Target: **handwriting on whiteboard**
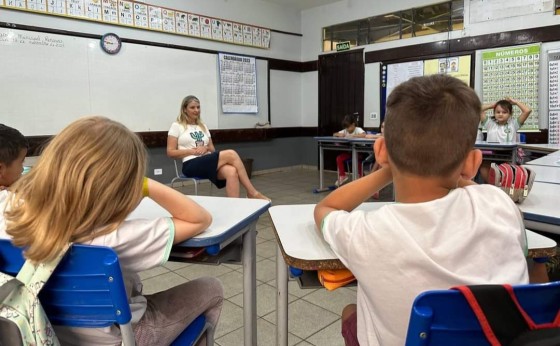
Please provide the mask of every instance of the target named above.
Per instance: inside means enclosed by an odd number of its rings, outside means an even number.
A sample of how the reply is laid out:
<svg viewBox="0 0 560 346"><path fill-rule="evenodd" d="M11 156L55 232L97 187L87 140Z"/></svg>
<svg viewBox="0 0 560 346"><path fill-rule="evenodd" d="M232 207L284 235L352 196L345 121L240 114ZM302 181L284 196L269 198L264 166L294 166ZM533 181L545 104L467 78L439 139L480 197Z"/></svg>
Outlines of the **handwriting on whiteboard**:
<svg viewBox="0 0 560 346"><path fill-rule="evenodd" d="M48 35L33 33L28 34L26 33L16 33L12 31L5 32L0 32L0 45L28 45L49 47L58 48L64 48L64 40L60 38L54 38Z"/></svg>

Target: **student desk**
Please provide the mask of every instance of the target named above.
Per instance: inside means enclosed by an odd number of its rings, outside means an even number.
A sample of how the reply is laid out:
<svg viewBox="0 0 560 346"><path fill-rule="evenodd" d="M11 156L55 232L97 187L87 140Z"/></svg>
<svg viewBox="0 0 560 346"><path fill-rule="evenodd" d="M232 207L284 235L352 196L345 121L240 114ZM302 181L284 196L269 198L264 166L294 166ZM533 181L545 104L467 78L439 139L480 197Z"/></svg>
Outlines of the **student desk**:
<svg viewBox="0 0 560 346"><path fill-rule="evenodd" d="M277 257L277 346L287 346L288 334L288 265L305 270L330 269L340 269L345 268L328 245L318 233L313 219L314 203L305 205L292 205L274 206L269 210L278 242ZM556 249L556 242L548 238L527 230L529 257L548 257L554 254ZM391 202L375 202L361 204L357 209L362 210L375 210Z"/></svg>
<svg viewBox="0 0 560 346"><path fill-rule="evenodd" d="M244 319L244 345L256 345L257 341L256 322L256 255L256 225L260 216L268 210L271 203L265 200L254 199L196 196L188 196L209 211L213 218L212 224L205 232L173 247L217 247L221 249L242 236L242 255L244 283L243 287ZM128 219L146 218L150 219L165 216L171 216L168 212L152 200L148 198L144 198L136 209L129 215Z"/></svg>
<svg viewBox="0 0 560 346"><path fill-rule="evenodd" d="M356 138L352 138L328 136L321 137L313 137L319 143L319 188L314 190L316 193L330 190L330 188L324 186L324 150L345 151L350 151L352 156L352 179L354 180L358 178L358 153L363 152L372 153L372 146L376 139Z"/></svg>
<svg viewBox="0 0 560 346"><path fill-rule="evenodd" d="M556 234L560 234L560 209L558 205L560 201L560 184L555 184L535 182L528 196L519 206L523 213L526 227L534 230L552 233Z"/></svg>
<svg viewBox="0 0 560 346"><path fill-rule="evenodd" d="M491 155L484 157L484 159L493 160L508 161L514 163L516 160L516 155L518 143L512 142L504 143L500 143L481 141L476 141L474 147L481 150L486 151L491 151L495 153Z"/></svg>
<svg viewBox="0 0 560 346"><path fill-rule="evenodd" d="M535 160L530 161L525 164L529 165L548 166L560 168L560 156L555 153L548 155Z"/></svg>
<svg viewBox="0 0 560 346"><path fill-rule="evenodd" d="M560 144L519 144L519 147L525 150L536 153L547 155L555 152L560 151Z"/></svg>
<svg viewBox="0 0 560 346"><path fill-rule="evenodd" d="M548 183L553 184L560 184L560 167L543 166L535 165L528 165L527 168L531 169L536 174L535 181L536 182Z"/></svg>

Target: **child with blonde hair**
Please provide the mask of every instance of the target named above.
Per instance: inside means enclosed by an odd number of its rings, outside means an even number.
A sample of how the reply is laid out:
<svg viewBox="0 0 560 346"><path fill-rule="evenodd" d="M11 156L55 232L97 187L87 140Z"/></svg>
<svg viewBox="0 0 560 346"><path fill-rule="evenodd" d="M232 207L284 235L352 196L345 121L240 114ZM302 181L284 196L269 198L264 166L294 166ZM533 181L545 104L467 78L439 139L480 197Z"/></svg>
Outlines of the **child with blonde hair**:
<svg viewBox="0 0 560 346"><path fill-rule="evenodd" d="M212 326L216 326L222 306L223 290L220 282L213 278L197 279L151 295L142 295L142 285L137 273L164 264L168 259L172 245L182 242L204 231L211 223L211 215L195 202L169 187L144 177L147 161L147 154L142 141L122 124L103 117L86 117L73 122L53 138L30 173L24 176L7 191L0 192L0 237L11 237L14 244L25 248L25 257L37 263L52 260L68 242L111 247L117 252L122 270L132 313L132 321L137 345L168 345L198 316L204 313ZM74 328L54 326L59 340L66 345L120 345L120 331L116 326L100 329ZM169 212L172 217L126 220L127 216L137 207L143 197L149 197Z"/></svg>

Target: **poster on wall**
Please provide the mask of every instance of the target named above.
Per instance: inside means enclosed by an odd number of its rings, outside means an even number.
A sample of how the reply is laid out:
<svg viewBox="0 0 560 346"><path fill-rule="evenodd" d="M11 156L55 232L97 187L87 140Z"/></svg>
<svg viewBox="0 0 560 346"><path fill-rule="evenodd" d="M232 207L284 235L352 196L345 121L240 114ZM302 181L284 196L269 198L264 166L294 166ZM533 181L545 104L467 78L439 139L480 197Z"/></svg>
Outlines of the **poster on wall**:
<svg viewBox="0 0 560 346"><path fill-rule="evenodd" d="M225 113L258 113L257 92L256 60L254 57L250 57L219 53L219 69L222 111Z"/></svg>
<svg viewBox="0 0 560 346"><path fill-rule="evenodd" d="M140 3L135 3L134 6L134 26L140 28L147 28L149 27L148 20L148 5Z"/></svg>
<svg viewBox="0 0 560 346"><path fill-rule="evenodd" d="M162 30L163 25L162 16L162 10L160 7L154 6L148 6L149 25L150 29L155 30Z"/></svg>
<svg viewBox="0 0 560 346"><path fill-rule="evenodd" d="M132 26L134 25L133 20L133 6L131 1L119 0L118 2L119 20L119 24L123 25Z"/></svg>
<svg viewBox="0 0 560 346"><path fill-rule="evenodd" d="M538 100L540 44L532 44L534 45L518 46L493 50L487 50L482 53L482 99L483 103L488 104L493 103L502 99L509 97L516 99L528 105L533 111L522 127L520 131L538 131L539 127L538 122ZM520 113L519 107L514 107L514 116L517 117Z"/></svg>
<svg viewBox="0 0 560 346"><path fill-rule="evenodd" d="M197 15L188 13L189 33L189 35L192 36L199 37L200 35L200 17Z"/></svg>
<svg viewBox="0 0 560 346"><path fill-rule="evenodd" d="M46 2L48 0L28 0L27 3L27 9L32 11L45 12L47 11L47 7ZM0 0L0 4L4 4L4 0Z"/></svg>
<svg viewBox="0 0 560 346"><path fill-rule="evenodd" d="M85 14L87 18L98 21L102 19L102 11L101 0L86 0L85 3Z"/></svg>
<svg viewBox="0 0 560 346"><path fill-rule="evenodd" d="M211 19L207 17L201 16L200 17L200 37L210 39L212 39L212 30Z"/></svg>
<svg viewBox="0 0 560 346"><path fill-rule="evenodd" d="M424 72L424 61L414 61L412 62L406 62L402 63L390 64L383 66L382 71L383 76L382 81L386 88L386 97L388 97L393 89L398 85L414 77L423 76Z"/></svg>
<svg viewBox="0 0 560 346"><path fill-rule="evenodd" d="M175 11L163 8L162 11L163 27L163 31L168 32L175 32L175 26L176 28L175 21Z"/></svg>
<svg viewBox="0 0 560 346"><path fill-rule="evenodd" d="M176 20L175 18L176 26L176 33L184 34L188 34L188 26L187 13L177 11L175 12Z"/></svg>
<svg viewBox="0 0 560 346"><path fill-rule="evenodd" d="M102 0L102 18L103 22L112 23L116 24L119 20L118 19L118 9L117 0ZM56 0L49 0L49 2L53 2Z"/></svg>
<svg viewBox="0 0 560 346"><path fill-rule="evenodd" d="M560 144L560 85L559 81L560 71L560 51L548 51L548 78L549 90L548 94L549 104L549 121L548 142L551 144Z"/></svg>
<svg viewBox="0 0 560 346"><path fill-rule="evenodd" d="M470 86L471 74L471 55L461 56L444 58L425 60L424 63L424 75L445 74L459 79Z"/></svg>

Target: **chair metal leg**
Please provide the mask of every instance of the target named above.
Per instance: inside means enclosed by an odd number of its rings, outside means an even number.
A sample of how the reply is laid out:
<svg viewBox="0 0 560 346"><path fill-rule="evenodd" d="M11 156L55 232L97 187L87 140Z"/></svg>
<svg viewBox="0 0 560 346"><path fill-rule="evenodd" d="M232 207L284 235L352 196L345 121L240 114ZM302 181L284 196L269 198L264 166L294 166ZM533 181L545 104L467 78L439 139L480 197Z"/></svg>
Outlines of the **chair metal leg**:
<svg viewBox="0 0 560 346"><path fill-rule="evenodd" d="M197 179L193 179L194 185L195 195L198 195L198 183Z"/></svg>

